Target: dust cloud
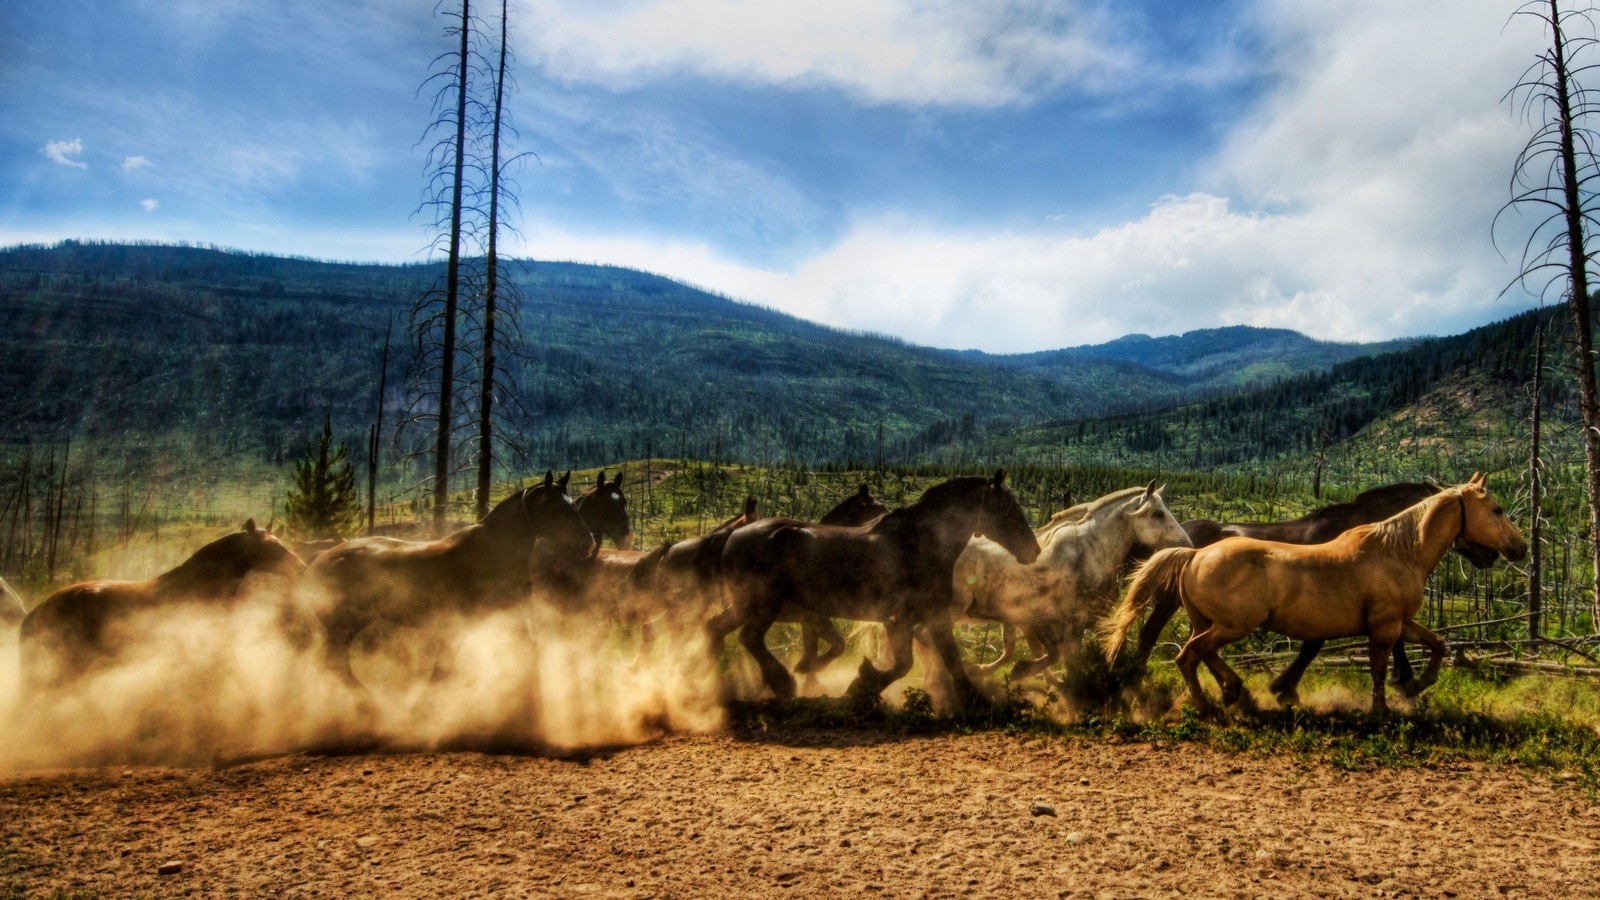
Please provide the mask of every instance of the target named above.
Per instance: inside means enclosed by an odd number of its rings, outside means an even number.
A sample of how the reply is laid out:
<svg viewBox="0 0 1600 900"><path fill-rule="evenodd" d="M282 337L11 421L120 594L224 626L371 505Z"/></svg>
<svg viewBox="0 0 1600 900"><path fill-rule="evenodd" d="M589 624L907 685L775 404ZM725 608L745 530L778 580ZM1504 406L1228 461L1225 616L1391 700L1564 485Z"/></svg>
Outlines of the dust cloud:
<svg viewBox="0 0 1600 900"><path fill-rule="evenodd" d="M375 624L362 633L350 653L358 685L354 687L329 670L307 583L291 586L274 577L248 580L246 592L228 604L163 606L114 619L102 639L109 653L70 685L39 685L23 674L51 659L42 641L21 646L15 626L0 636L0 772L53 767L123 764L217 765L284 753L471 748L541 751L640 743L670 732L711 731L722 724L722 684L698 629L662 634L645 643L635 629L530 598L524 605L483 615L434 617L424 629Z"/></svg>

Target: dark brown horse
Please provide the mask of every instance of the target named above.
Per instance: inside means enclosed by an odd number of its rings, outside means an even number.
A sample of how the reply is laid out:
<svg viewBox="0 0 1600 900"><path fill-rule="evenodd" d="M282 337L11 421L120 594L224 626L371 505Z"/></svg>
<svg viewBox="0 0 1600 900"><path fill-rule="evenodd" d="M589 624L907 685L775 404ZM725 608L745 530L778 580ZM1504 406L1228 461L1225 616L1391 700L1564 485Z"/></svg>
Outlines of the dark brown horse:
<svg viewBox="0 0 1600 900"><path fill-rule="evenodd" d="M981 697L964 672L953 633L951 581L955 561L974 534L983 534L1005 547L1024 564L1038 558L1040 547L1000 470L992 477L956 478L929 489L917 502L857 527L820 525L792 519L765 519L738 529L729 536L722 555L722 576L732 604L730 617L708 628L711 648L720 648L725 629L738 628L742 643L759 665L768 688L781 699L795 696L795 679L765 645L765 634L788 606L822 616L882 622L893 658L889 670L880 670L864 659L850 694L874 698L911 668L914 628L925 628L966 704L973 704Z"/></svg>
<svg viewBox="0 0 1600 900"><path fill-rule="evenodd" d="M601 470L595 485L575 499L575 507L598 544L604 537L610 537L616 549L627 551L633 548L634 538L629 520L627 499L622 490L622 472L617 472L612 481L607 484L605 472Z"/></svg>
<svg viewBox="0 0 1600 900"><path fill-rule="evenodd" d="M802 655L795 663L794 672L805 675L815 675L845 651L846 640L830 618L803 610L789 610L778 621L799 621L802 627L801 645ZM861 483L857 492L835 506L818 521L822 525L855 526L867 524L888 513L889 507L871 494L868 484ZM829 646L825 652L819 648L824 641Z"/></svg>
<svg viewBox="0 0 1600 900"><path fill-rule="evenodd" d="M1283 522L1243 523L1221 523L1206 519L1187 520L1182 526L1197 549L1231 537L1249 537L1262 540L1305 545L1326 543L1354 526L1379 522L1443 490L1430 483L1404 482L1372 488L1357 495L1352 501L1322 507L1298 518ZM1268 686L1283 706L1298 703L1297 686L1309 666L1325 645L1326 640L1304 640L1294 661ZM1131 660L1131 669L1141 673L1162 631L1179 606L1175 597L1164 595L1157 600L1140 631L1139 645ZM1491 567L1497 557L1494 551L1463 539L1453 547L1479 569ZM1414 678L1414 671L1399 641L1392 650L1396 682L1405 684Z"/></svg>
<svg viewBox="0 0 1600 900"><path fill-rule="evenodd" d="M350 668L350 647L357 635L377 620L404 626L424 625L440 614L484 612L519 605L530 596L536 575L580 564L595 552L595 543L566 492L566 476L558 481L548 472L542 484L518 491L496 505L482 521L432 542L414 542L385 537L353 538L323 554L310 568L313 583L319 590L317 612L326 633L326 665L352 685L359 685Z"/></svg>
<svg viewBox="0 0 1600 900"><path fill-rule="evenodd" d="M201 547L188 560L166 573L145 581L91 581L77 583L58 590L32 610L22 621L20 637L24 676L31 687L61 686L79 679L98 664L114 659L117 649L117 627L134 615L177 604L227 604L237 599L248 575L259 573L297 578L307 567L279 538L257 527L253 519L247 521L241 531L230 533Z"/></svg>

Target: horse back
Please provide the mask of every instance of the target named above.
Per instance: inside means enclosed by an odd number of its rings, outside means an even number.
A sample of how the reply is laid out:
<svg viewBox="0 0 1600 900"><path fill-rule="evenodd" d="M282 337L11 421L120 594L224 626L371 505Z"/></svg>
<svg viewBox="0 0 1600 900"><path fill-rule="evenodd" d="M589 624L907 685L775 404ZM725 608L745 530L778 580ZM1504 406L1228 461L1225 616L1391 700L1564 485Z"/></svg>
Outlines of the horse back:
<svg viewBox="0 0 1600 900"><path fill-rule="evenodd" d="M736 604L756 605L792 603L808 610L842 618L863 619L881 618L882 610L918 581L918 573L903 564L904 556L869 527L820 525L792 519L766 519L744 527L730 534L722 555L723 573ZM941 577L948 579L948 569Z"/></svg>

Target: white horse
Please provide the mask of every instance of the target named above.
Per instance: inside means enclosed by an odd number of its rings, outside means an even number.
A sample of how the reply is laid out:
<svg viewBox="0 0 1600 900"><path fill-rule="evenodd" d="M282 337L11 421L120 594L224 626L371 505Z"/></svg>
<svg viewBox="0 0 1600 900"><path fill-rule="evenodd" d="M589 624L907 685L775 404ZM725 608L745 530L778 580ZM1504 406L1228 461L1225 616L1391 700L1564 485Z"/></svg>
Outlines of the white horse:
<svg viewBox="0 0 1600 900"><path fill-rule="evenodd" d="M1117 600L1120 570L1132 551L1192 546L1191 541L1166 506L1160 489L1153 480L1147 487L1122 490L1059 512L1035 532L1043 551L1035 562L1024 566L988 539L975 536L957 560L953 575L954 612L958 621L1003 623L1004 649L1000 658L979 668L990 673L1014 658L1017 633L1025 635L1038 658L1018 662L1011 674L1015 681L1046 671L1066 653L1077 653L1084 632Z"/></svg>

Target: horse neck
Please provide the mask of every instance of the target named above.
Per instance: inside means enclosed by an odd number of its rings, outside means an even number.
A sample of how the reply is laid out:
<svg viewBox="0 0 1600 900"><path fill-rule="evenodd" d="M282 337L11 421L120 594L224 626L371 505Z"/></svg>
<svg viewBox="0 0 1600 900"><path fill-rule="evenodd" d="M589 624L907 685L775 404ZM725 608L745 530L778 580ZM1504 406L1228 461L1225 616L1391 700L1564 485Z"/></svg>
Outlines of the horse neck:
<svg viewBox="0 0 1600 900"><path fill-rule="evenodd" d="M1043 552L1048 555L1068 552L1068 548L1076 554L1075 564L1081 565L1085 560L1110 561L1112 565L1120 565L1138 542L1133 525L1124 514L1126 502L1106 504L1083 519L1058 525L1048 536L1048 543Z"/></svg>
<svg viewBox="0 0 1600 900"><path fill-rule="evenodd" d="M1414 561L1425 573L1437 566L1461 533L1464 514L1459 491L1449 490L1423 501L1373 526L1373 534L1379 537L1381 545L1393 555Z"/></svg>
<svg viewBox="0 0 1600 900"><path fill-rule="evenodd" d="M981 517L981 505L962 495L958 498L939 496L930 504L925 494L923 499L909 506L891 512L882 518L873 530L915 532L922 540L922 552L939 554L940 558L948 554L951 566L976 531ZM978 490L987 487L981 483Z"/></svg>
<svg viewBox="0 0 1600 900"><path fill-rule="evenodd" d="M151 581L158 594L171 598L185 596L204 596L222 593L232 594L243 580L246 572L243 568L222 558L197 554L175 568L158 576Z"/></svg>

